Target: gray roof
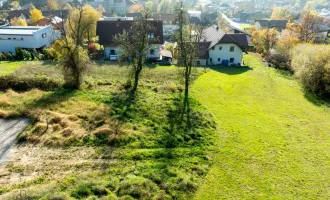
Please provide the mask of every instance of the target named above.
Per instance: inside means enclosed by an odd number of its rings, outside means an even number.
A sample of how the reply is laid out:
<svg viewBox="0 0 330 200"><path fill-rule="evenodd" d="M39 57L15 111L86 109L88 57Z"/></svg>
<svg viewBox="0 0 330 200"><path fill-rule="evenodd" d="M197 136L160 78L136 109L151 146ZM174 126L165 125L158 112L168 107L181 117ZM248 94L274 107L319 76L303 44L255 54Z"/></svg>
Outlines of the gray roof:
<svg viewBox="0 0 330 200"><path fill-rule="evenodd" d="M168 25L175 24L175 14L153 14L153 19L156 20L162 20L163 22L163 24Z"/></svg>
<svg viewBox="0 0 330 200"><path fill-rule="evenodd" d="M283 28L283 30L286 26L288 22L288 20L256 20L256 24L258 21L259 23L262 27L269 28Z"/></svg>
<svg viewBox="0 0 330 200"><path fill-rule="evenodd" d="M172 53L170 51L166 50L161 50L161 53L160 53L163 57L167 57L172 58Z"/></svg>
<svg viewBox="0 0 330 200"><path fill-rule="evenodd" d="M225 34L225 32L221 30L218 26L213 25L208 28L204 30L202 37L205 39L204 42L207 42L208 40L210 43L211 41L209 49L210 48L216 45L219 41Z"/></svg>
<svg viewBox="0 0 330 200"><path fill-rule="evenodd" d="M33 35L33 33L41 29L46 28L44 27L25 26L8 26L6 27L1 27L0 30L0 35Z"/></svg>
<svg viewBox="0 0 330 200"><path fill-rule="evenodd" d="M242 49L244 49L248 47L249 46L247 36L247 34L241 33L227 34L223 31L217 26L214 25L210 27L206 29L205 29L202 36L203 38L201 42L209 42L209 46L208 49L209 49L216 45L220 43L231 43L235 44L241 48Z"/></svg>

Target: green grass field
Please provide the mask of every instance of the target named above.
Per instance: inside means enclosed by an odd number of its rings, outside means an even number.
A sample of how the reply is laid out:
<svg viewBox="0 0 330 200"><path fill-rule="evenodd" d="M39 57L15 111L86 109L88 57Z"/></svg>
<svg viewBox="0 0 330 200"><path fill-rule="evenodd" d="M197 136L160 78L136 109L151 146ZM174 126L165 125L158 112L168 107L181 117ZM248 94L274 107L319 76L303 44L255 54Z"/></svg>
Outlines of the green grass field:
<svg viewBox="0 0 330 200"><path fill-rule="evenodd" d="M218 128L218 152L213 159L215 163L209 172L203 186L199 188L195 199L207 200L224 199L328 199L330 195L330 110L329 105L318 101L309 101L299 84L291 77L266 66L256 57L249 55L244 57L245 63L251 68L218 68L201 76L193 85L194 97L214 115Z"/></svg>
<svg viewBox="0 0 330 200"><path fill-rule="evenodd" d="M14 72L22 66L22 62L9 62L3 61L1 62L0 63L0 76L4 76L10 74Z"/></svg>
<svg viewBox="0 0 330 200"><path fill-rule="evenodd" d="M19 143L27 145L28 151L19 148L27 162L20 160L13 162L9 162L5 168L0 168L1 179L6 181L0 182L0 199L15 199L20 190L24 190L34 199L187 199L192 198L211 165L209 151L213 146L215 131L215 124L209 112L192 98L192 128L189 132L187 126L181 119L182 95L182 87L179 68L173 67L147 67L143 70L137 95L134 100L129 96L128 87L129 68L107 63L92 64L86 76L81 90L77 91L61 89L46 91L35 89L27 91L14 91L10 89L6 91L0 92L0 117L11 117L22 116L29 117L33 123L18 137ZM61 83L63 79L59 69L52 62L27 62L18 70L11 75L21 78L36 79L40 77L45 77ZM196 69L193 74L197 77L209 70L201 69ZM25 155L31 151L38 152L30 157ZM34 162L30 162L39 154L41 158ZM45 121L49 122L49 128ZM47 150L37 150L41 148Z"/></svg>
<svg viewBox="0 0 330 200"><path fill-rule="evenodd" d="M182 103L182 82L179 77L179 69L175 67L146 67L143 72L137 97L133 101L129 96L127 90L129 71L127 67L116 66L105 63L95 63L85 77L82 90L76 91L62 89L43 91L36 89L18 92L11 90L0 92L0 117L27 116L34 121L18 139L24 146L21 151L25 155L21 161L7 163L5 172L0 170L1 179L13 180L10 184L0 185L0 199L14 199L21 190L26 190L29 195L35 199L184 199L208 200L229 199L327 199L330 195L330 105L305 92L296 80L288 74L265 66L258 57L247 55L243 57L248 67L216 67L209 69L199 68L194 71L195 81L192 86L192 128L188 132L186 124L182 122L180 111ZM46 77L63 84L62 76L58 68L51 62L26 62L22 67L12 72L14 76L28 78ZM34 151L41 155L40 163L31 162L35 156ZM46 118L50 127L46 130ZM32 157L26 156L31 151Z"/></svg>

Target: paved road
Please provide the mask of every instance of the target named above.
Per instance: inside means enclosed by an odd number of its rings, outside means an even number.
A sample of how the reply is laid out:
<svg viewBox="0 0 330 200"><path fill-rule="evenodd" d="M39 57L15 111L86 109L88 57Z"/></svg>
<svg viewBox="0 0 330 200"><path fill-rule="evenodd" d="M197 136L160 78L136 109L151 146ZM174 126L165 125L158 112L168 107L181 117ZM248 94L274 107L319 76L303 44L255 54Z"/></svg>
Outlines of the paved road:
<svg viewBox="0 0 330 200"><path fill-rule="evenodd" d="M10 120L0 119L0 166L4 165L6 161L6 155L10 149L14 146L16 139L16 138L26 127L29 123L29 120L24 118L19 118L21 119L16 119Z"/></svg>

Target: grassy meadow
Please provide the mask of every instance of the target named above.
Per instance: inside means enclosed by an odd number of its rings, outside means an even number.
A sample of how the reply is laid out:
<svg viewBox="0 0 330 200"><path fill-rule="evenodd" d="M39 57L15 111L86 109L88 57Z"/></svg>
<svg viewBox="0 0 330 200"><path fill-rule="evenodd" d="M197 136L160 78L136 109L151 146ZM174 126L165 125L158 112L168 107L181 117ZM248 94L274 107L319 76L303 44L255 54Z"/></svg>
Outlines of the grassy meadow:
<svg viewBox="0 0 330 200"><path fill-rule="evenodd" d="M32 124L18 139L23 152L30 152L31 156L40 153L38 159L43 161L36 166L33 161L9 162L5 168L7 172L0 175L11 174L14 181L9 185L0 185L0 199L13 199L22 188L34 199L194 199L198 200L231 199L327 199L330 195L330 181L328 177L330 172L330 104L317 98L305 91L291 75L268 67L255 55L245 55L244 60L247 67L219 67L195 69L191 100L193 111L191 119L193 128L189 130L182 120L181 109L183 88L179 77L180 71L177 67L146 67L143 72L137 97L133 100L127 91L131 84L127 78L130 73L129 68L105 63L94 63L86 75L82 90L76 91L61 89L46 91L35 89L21 92L10 90L0 92L0 116L5 117L25 116L32 119ZM62 76L58 68L51 62L31 62L23 65L12 74L17 77L33 79L46 77L54 82L63 83ZM30 175L29 180L15 182L15 178Z"/></svg>
<svg viewBox="0 0 330 200"><path fill-rule="evenodd" d="M19 116L29 117L33 123L18 138L18 142L31 152L36 148L43 148L37 153L44 154L50 149L54 152L62 152L55 155L41 155L42 163L38 164L30 162L31 158L27 158L28 163L16 162L11 162L7 164L4 177L30 175L29 180L1 186L0 191L3 199L13 199L23 188L33 199L190 199L201 183L202 179L207 173L212 161L209 153L212 149L215 135L215 124L209 112L195 100L191 99L193 111L192 118L192 129L188 129L186 124L181 120L182 86L179 76L180 72L177 67L147 67L143 72L137 97L133 100L129 94L128 89L131 83L127 80L130 73L129 68L105 63L94 63L86 75L82 90L76 91L61 89L46 91L35 89L20 92L11 90L0 92L0 115L7 118ZM62 82L62 77L58 68L51 62L28 62L12 74L15 77L32 79L42 77L46 77L56 82ZM193 72L196 78L208 70L198 69ZM74 149L79 149L80 155L73 156ZM68 163L68 159L74 161L77 158L77 162ZM60 176L66 171L70 171L66 175ZM79 157L85 157L82 162Z"/></svg>
<svg viewBox="0 0 330 200"><path fill-rule="evenodd" d="M8 75L14 72L22 66L22 62L11 62L7 61L9 62L2 61L1 63L0 61L0 76L3 76Z"/></svg>
<svg viewBox="0 0 330 200"><path fill-rule="evenodd" d="M330 109L329 104L316 99L304 91L297 81L290 76L274 69L266 67L257 57L248 54L244 59L249 68L218 68L203 75L193 84L194 97L212 113L218 126L218 133L217 144L219 153L215 154L215 163L208 174L203 187L199 188L195 199L211 200L218 199L328 199L330 195L330 176Z"/></svg>

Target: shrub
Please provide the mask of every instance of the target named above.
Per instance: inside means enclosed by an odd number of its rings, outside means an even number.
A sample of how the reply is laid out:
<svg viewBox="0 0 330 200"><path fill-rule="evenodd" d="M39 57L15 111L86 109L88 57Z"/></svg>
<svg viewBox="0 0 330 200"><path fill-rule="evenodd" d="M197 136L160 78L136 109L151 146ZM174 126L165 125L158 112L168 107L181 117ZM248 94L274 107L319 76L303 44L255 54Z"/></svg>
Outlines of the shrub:
<svg viewBox="0 0 330 200"><path fill-rule="evenodd" d="M54 80L48 78L42 77L36 78L38 77L29 78L31 77L18 77L11 75L7 76L0 77L0 90L4 90L11 89L19 91L25 91L30 90L36 88L43 90L52 90L57 89L62 87L60 83Z"/></svg>
<svg viewBox="0 0 330 200"><path fill-rule="evenodd" d="M329 95L330 93L330 45L302 44L295 47L291 52L292 59L291 64L294 71L295 76L300 80L304 87L311 91L320 95Z"/></svg>
<svg viewBox="0 0 330 200"><path fill-rule="evenodd" d="M28 51L24 49L22 51L23 59L26 60L31 60L31 53Z"/></svg>
<svg viewBox="0 0 330 200"><path fill-rule="evenodd" d="M23 60L24 58L23 53L23 49L19 47L16 47L15 50L15 54L16 60Z"/></svg>
<svg viewBox="0 0 330 200"><path fill-rule="evenodd" d="M3 56L4 60L9 61L15 60L14 59L14 57L11 53L5 52L4 51Z"/></svg>

